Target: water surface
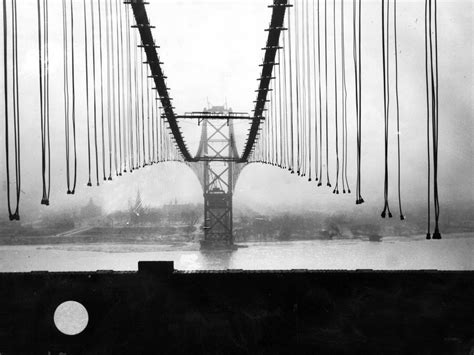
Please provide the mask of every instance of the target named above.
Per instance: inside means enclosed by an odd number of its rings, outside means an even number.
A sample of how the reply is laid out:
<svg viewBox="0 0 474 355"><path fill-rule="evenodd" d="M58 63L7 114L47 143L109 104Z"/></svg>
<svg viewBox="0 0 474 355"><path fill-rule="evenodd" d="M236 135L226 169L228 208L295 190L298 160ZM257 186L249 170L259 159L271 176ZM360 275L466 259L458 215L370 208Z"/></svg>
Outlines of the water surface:
<svg viewBox="0 0 474 355"><path fill-rule="evenodd" d="M246 247L233 252L201 252L194 243L180 248L167 245L94 244L86 245L71 244L35 246L0 246L0 272L59 271L86 271L105 270L128 271L137 270L138 261L148 261L173 260L177 270L214 270L225 269L264 270L315 269L374 269L378 270L427 269L452 270L474 270L474 233L444 235L442 240L425 240L423 236L384 238L380 243L360 240L327 240L276 242L246 243Z"/></svg>

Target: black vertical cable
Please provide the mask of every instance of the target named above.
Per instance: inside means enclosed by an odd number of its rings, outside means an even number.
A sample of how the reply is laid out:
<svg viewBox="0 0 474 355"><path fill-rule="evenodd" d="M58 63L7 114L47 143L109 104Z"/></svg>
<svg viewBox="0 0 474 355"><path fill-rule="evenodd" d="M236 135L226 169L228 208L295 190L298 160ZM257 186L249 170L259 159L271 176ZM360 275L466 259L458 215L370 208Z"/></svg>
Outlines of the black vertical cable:
<svg viewBox="0 0 474 355"><path fill-rule="evenodd" d="M122 176L122 171L126 172L126 145L124 140L122 149L122 141L126 134L126 113L125 86L125 82L126 78L124 70L125 65L123 31L123 20L121 0L116 0L116 15L119 20L117 23L117 31L120 35L116 35L121 38L117 45L117 57L119 65L118 66L118 85L120 93L119 102L120 100L118 121L119 123L119 176ZM124 132L122 136L122 119L123 121L123 130Z"/></svg>
<svg viewBox="0 0 474 355"><path fill-rule="evenodd" d="M358 198L359 204L365 203L362 197L361 192L361 159L362 149L361 151L362 145L362 78L361 65L362 61L361 54L361 49L362 41L361 43L362 34L362 30L361 25L362 21L361 0L359 0L359 4L358 35L358 78L359 78L358 83L359 88L358 89L359 94L358 101L359 101L358 108L359 125L358 154L359 157L358 162L358 167L359 165L358 172L359 176L358 180L359 200Z"/></svg>
<svg viewBox="0 0 474 355"><path fill-rule="evenodd" d="M135 107L135 117L134 121L135 127L135 148L136 146L135 155L135 159L136 157L135 164L135 169L140 169L140 134L139 130L140 126L139 121L140 116L139 105L140 98L139 97L138 75L137 60L138 62L137 53L138 49L137 36L135 32L134 39L134 43L132 47L133 49L134 58L133 65L134 73Z"/></svg>
<svg viewBox="0 0 474 355"><path fill-rule="evenodd" d="M72 100L72 110L71 112L73 140L74 164L74 174L71 192L74 195L77 181L77 152L76 129L76 111L75 88L75 61L74 38L74 23L73 4L72 0L71 0L70 4L71 30L71 78Z"/></svg>
<svg viewBox="0 0 474 355"><path fill-rule="evenodd" d="M328 58L327 45L327 0L325 0L325 11L324 15L325 19L325 29L324 33L325 41L325 100L326 98L325 107L326 130L326 162L327 182L327 187L331 187L329 176L329 146L328 139L329 141L328 122L328 83L327 62Z"/></svg>
<svg viewBox="0 0 474 355"><path fill-rule="evenodd" d="M384 78L383 82L384 86L384 110L385 144L385 157L384 162L385 167L384 190L384 208L381 214L381 218L385 218L387 213L390 219L392 216L389 206L388 197L388 155L389 139L388 135L389 119L389 59L388 55L389 41L389 7L387 3L387 10L385 13L385 0L382 0L382 45L383 53L382 57L383 59L383 74Z"/></svg>
<svg viewBox="0 0 474 355"><path fill-rule="evenodd" d="M43 193L41 201L41 205L49 205L50 180L50 176L49 125L48 102L47 95L48 97L47 83L49 74L48 71L48 56L47 25L47 9L46 0L42 0L42 5L40 0L37 0L38 24L38 38L39 60L40 103L41 134L42 164L42 185Z"/></svg>
<svg viewBox="0 0 474 355"><path fill-rule="evenodd" d="M334 34L333 38L334 58L334 65L335 87L335 94L334 98L335 106L335 127L336 159L336 181L333 193L339 194L339 139L338 134L339 136L338 129L338 98L337 87L338 89L337 80L338 80L337 73L337 54L336 31L336 0L333 3L333 30Z"/></svg>
<svg viewBox="0 0 474 355"><path fill-rule="evenodd" d="M10 220L19 220L19 215L18 172L18 156L17 129L16 114L17 116L16 103L16 67L15 48L16 44L15 17L15 10L14 8L16 4L12 1L12 80L13 88L12 92L13 100L13 115L15 151L15 165L17 193L17 198L15 211L13 213L11 206L10 183L10 174L9 159L10 155L9 150L9 121L8 98L9 89L8 82L8 37L7 14L7 9L6 0L3 1L3 29L4 51L4 90L5 112L5 136L6 158L7 199L7 204Z"/></svg>
<svg viewBox="0 0 474 355"><path fill-rule="evenodd" d="M43 0L44 26L44 44L45 42L44 50L45 58L44 67L45 79L44 92L45 104L44 108L45 116L45 122L44 126L45 130L45 147L47 154L48 177L47 190L46 194L48 206L51 189L51 153L50 130L50 108L49 79L49 11L48 0Z"/></svg>
<svg viewBox="0 0 474 355"><path fill-rule="evenodd" d="M345 20L344 11L344 1L341 1L341 47L342 69L342 97L343 103L342 107L343 129L343 162L342 166L343 172L342 176L343 188L343 193L347 192L346 191L343 184L345 184L348 193L350 193L350 189L347 177L347 126L347 97L346 76L345 53L345 28L344 24Z"/></svg>
<svg viewBox="0 0 474 355"><path fill-rule="evenodd" d="M110 0L109 5L110 28L111 42L112 43L111 50L111 55L113 70L112 68L112 98L113 112L112 121L113 143L113 149L115 172L115 176L118 176L119 166L117 146L117 121L119 121L118 117L120 117L120 100L119 61L119 51L118 34L115 30L113 18L113 0ZM118 15L115 20L116 27L118 23ZM117 74L117 83L116 80L116 74L113 69L116 68Z"/></svg>
<svg viewBox="0 0 474 355"><path fill-rule="evenodd" d="M314 89L314 138L315 136L314 145L314 161L315 171L314 175L315 177L315 181L318 181L318 172L319 168L318 163L319 165L318 158L318 127L317 122L318 124L317 105L317 78L316 71L317 73L316 66L316 46L314 42L316 37L315 22L315 1L313 0L312 3L312 24L313 56L313 67Z"/></svg>
<svg viewBox="0 0 474 355"><path fill-rule="evenodd" d="M291 170L291 162L289 154L290 154L289 143L289 129L288 122L289 124L288 115L288 100L287 94L288 90L287 83L287 57L286 52L287 54L286 47L286 34L287 33L283 32L283 75L284 73L283 80L283 89L284 93L283 97L284 103L284 113L285 127L284 131L285 139L285 164L284 168L290 170Z"/></svg>
<svg viewBox="0 0 474 355"><path fill-rule="evenodd" d="M19 207L21 188L21 162L20 149L21 145L20 138L20 114L19 91L18 64L18 37L17 14L17 0L12 0L12 4L13 46L13 62L14 66L13 75L13 93L14 117L15 157L16 179L16 195L17 203L14 215L14 220L20 220Z"/></svg>
<svg viewBox="0 0 474 355"><path fill-rule="evenodd" d="M278 167L282 168L283 166L282 157L283 159L283 135L282 126L283 114L281 108L282 95L281 94L281 67L282 63L281 60L280 51L278 48L278 86L276 84L275 87L278 87L278 98L279 123L280 131L278 135L279 140L278 143L278 148L280 152L280 159L277 163Z"/></svg>
<svg viewBox="0 0 474 355"><path fill-rule="evenodd" d="M309 9L308 0L306 2L306 38L307 60L307 64L308 86L308 94L307 98L308 104L308 156L309 174L308 181L312 181L312 144L311 139L312 135L311 116L311 107L312 109L311 101L312 97L311 96L311 83L310 79L311 75L310 64L310 57L309 28Z"/></svg>
<svg viewBox="0 0 474 355"><path fill-rule="evenodd" d="M304 0L301 3L301 13L300 17L301 29L300 35L301 43L301 50L300 54L301 62L301 70L300 68L301 79L300 83L301 93L300 125L301 135L301 162L302 160L301 169L301 176L304 177L306 172L306 106L306 67L305 44L304 46L305 38L304 22L305 18L305 11Z"/></svg>
<svg viewBox="0 0 474 355"><path fill-rule="evenodd" d="M87 27L88 29L87 21L86 0L83 1L84 23L84 27L85 49L85 67L86 89L86 105L87 131L88 153L88 181L87 186L92 186L91 177L91 152L90 125L89 90L89 73L88 64L89 60L88 53L88 34Z"/></svg>
<svg viewBox="0 0 474 355"><path fill-rule="evenodd" d="M300 152L300 135L301 131L300 122L301 117L300 116L300 108L299 110L300 105L299 88L300 84L299 79L300 74L299 71L299 30L298 11L296 6L295 8L295 39L296 45L295 43L296 50L295 48L296 74L296 116L297 150L297 171L298 177L301 173L301 167L300 163L301 159Z"/></svg>
<svg viewBox="0 0 474 355"><path fill-rule="evenodd" d="M110 24L111 18L110 19L109 1L107 0L105 2L105 18L106 48L107 82L107 124L108 138L109 172L108 181L112 180L112 121L111 113L113 107L112 103L111 90L111 73L112 65L110 56L111 46L111 41L113 42L111 26Z"/></svg>
<svg viewBox="0 0 474 355"><path fill-rule="evenodd" d="M94 135L95 155L96 161L95 159L96 167L96 183L99 187L99 182L98 149L97 126L97 104L96 81L96 69L95 50L95 46L94 42L95 36L95 28L94 11L93 0L91 0L91 14L92 32L93 66L93 96L94 100L93 101L94 123Z"/></svg>
<svg viewBox="0 0 474 355"><path fill-rule="evenodd" d="M435 230L433 234L433 239L441 239L441 235L439 231L439 207L438 184L438 77L437 20L437 5L436 0L432 9L432 0L429 0L428 13L428 21L429 25L427 29L429 36L429 64L430 72L428 75L428 64L426 64L427 78L429 74L429 81L431 84L431 118L433 161L433 194L435 217ZM427 135L429 140L429 124L430 118L428 114ZM426 49L426 62L428 62L428 52ZM428 191L430 188L430 179L428 179ZM434 25L434 42L433 39L433 23ZM428 85L428 79L427 82L427 92L429 92ZM429 238L429 228L428 230L427 238ZM428 154L428 160L430 163L430 157ZM430 211L428 207L428 212L430 216ZM428 219L428 223L430 223L430 217ZM429 102L429 93L427 96ZM429 150L429 143L428 145L428 152Z"/></svg>
<svg viewBox="0 0 474 355"><path fill-rule="evenodd" d="M295 170L294 142L294 127L293 94L293 80L292 57L291 32L292 27L291 26L291 22L290 9L288 9L288 26L289 32L288 30L289 53L289 71L290 79L289 77L290 95L290 115L291 137L290 141L291 145L291 173L294 174Z"/></svg>
<svg viewBox="0 0 474 355"><path fill-rule="evenodd" d="M10 184L9 154L9 124L8 95L8 40L7 12L6 0L3 0L3 38L4 74L4 99L5 121L5 135L6 167L7 198L7 206L9 214L9 219L12 220L14 219L11 207Z"/></svg>
<svg viewBox="0 0 474 355"><path fill-rule="evenodd" d="M435 63L435 108L435 114L433 124L433 144L434 166L434 185L435 219L435 231L433 235L433 239L441 239L441 235L439 231L439 218L440 212L438 190L438 140L439 114L438 116L439 108L439 101L438 97L439 93L438 64L438 36L437 13L437 0L434 0L434 34L435 38L434 41Z"/></svg>
<svg viewBox="0 0 474 355"><path fill-rule="evenodd" d="M106 166L105 149L106 151L105 144L105 138L104 115L104 95L103 64L103 56L102 33L102 23L101 4L100 6L101 1L98 1L98 10L99 42L99 47L100 47L99 51L100 73L100 94L101 100L100 98L101 104L101 130L102 152L102 164L103 180L105 181L107 180L106 175Z"/></svg>
<svg viewBox="0 0 474 355"><path fill-rule="evenodd" d="M70 114L69 100L70 102L69 89L69 62L68 53L69 47L68 43L67 20L66 0L62 0L62 4L63 46L63 86L64 90L63 94L64 106L65 134L66 169L67 189L67 194L71 194L70 181L70 130L69 126Z"/></svg>
<svg viewBox="0 0 474 355"><path fill-rule="evenodd" d="M431 186L430 182L431 174L431 168L430 145L430 109L429 105L430 99L429 89L429 85L430 78L428 73L429 69L428 68L429 63L428 60L428 0L425 0L425 68L426 90L427 116L427 129L426 133L427 143L427 202L427 232L426 239L431 239L430 227L431 223L431 213L430 209L431 203L431 197L430 190Z"/></svg>
<svg viewBox="0 0 474 355"><path fill-rule="evenodd" d="M152 117L151 130L151 160L152 164L155 164L157 159L156 160L155 140L155 133L156 135L155 129L155 125L156 117L155 113L154 104L153 91L149 90L150 99L151 119ZM150 73L151 75L151 70Z"/></svg>
<svg viewBox="0 0 474 355"><path fill-rule="evenodd" d="M399 101L398 78L398 55L397 32L397 0L393 0L394 4L394 38L395 60L395 88L396 102L397 124L397 154L398 176L398 193L399 207L400 219L404 220L405 218L402 211L401 194L401 165L400 142L400 128Z"/></svg>
<svg viewBox="0 0 474 355"><path fill-rule="evenodd" d="M357 172L356 195L356 204L362 204L364 201L361 195L361 160L362 128L361 112L362 108L362 103L361 99L362 95L361 88L361 80L362 82L361 73L361 21L362 14L361 11L361 0L358 3L358 11L357 13L356 0L353 1L353 36L354 45L353 47L355 75L356 101L357 133Z"/></svg>
<svg viewBox="0 0 474 355"><path fill-rule="evenodd" d="M147 78L145 78L146 82L146 96L147 116L147 140L148 154L147 165L151 165L152 161L150 157L151 148L150 143L151 145L150 132L151 134L150 123L150 80ZM149 69L147 66L147 74L149 74Z"/></svg>
<svg viewBox="0 0 474 355"><path fill-rule="evenodd" d="M128 132L128 141L129 167L129 171L133 172L135 165L134 158L133 135L133 114L132 79L132 75L133 71L132 69L131 46L130 23L129 9L127 6L126 17L127 45L127 59L128 77L129 93L128 95L129 99Z"/></svg>
<svg viewBox="0 0 474 355"><path fill-rule="evenodd" d="M290 165L289 160L288 151L289 153L288 144L288 106L287 93L286 78L287 74L286 61L286 47L285 34L283 31L282 46L282 52L283 60L282 64L283 68L283 86L282 84L283 90L282 94L283 116L283 120L284 124L283 129L283 152L284 156L283 161L283 168L288 170Z"/></svg>
<svg viewBox="0 0 474 355"><path fill-rule="evenodd" d="M318 34L318 89L319 123L319 179L318 186L322 186L323 155L322 157L323 150L322 141L323 143L322 116L322 95L321 90L322 92L321 81L321 54L320 45L321 41L320 32L320 0L316 0L317 2L317 8L318 26L317 30Z"/></svg>
<svg viewBox="0 0 474 355"><path fill-rule="evenodd" d="M145 133L145 127L144 100L145 93L144 92L144 74L143 55L143 50L140 50L140 59L141 79L140 83L141 89L141 107L142 129L142 156L143 154L142 161L142 165L145 166L147 165L146 160L146 154Z"/></svg>

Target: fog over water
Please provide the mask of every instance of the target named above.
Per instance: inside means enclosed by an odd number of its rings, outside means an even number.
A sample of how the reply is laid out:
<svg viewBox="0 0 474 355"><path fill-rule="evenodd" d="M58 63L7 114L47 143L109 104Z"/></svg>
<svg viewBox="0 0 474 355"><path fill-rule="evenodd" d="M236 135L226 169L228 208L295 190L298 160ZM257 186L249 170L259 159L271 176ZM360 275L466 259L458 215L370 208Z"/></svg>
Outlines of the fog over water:
<svg viewBox="0 0 474 355"><path fill-rule="evenodd" d="M56 212L84 206L91 198L107 212L126 209L139 189L145 206L160 206L176 199L182 203L203 203L202 190L194 173L182 163L167 163L143 169L91 188L87 187L87 147L85 117L83 38L77 37L77 85L78 185L74 196L66 195L64 128L62 92L62 40L61 21L50 21L50 32L52 175L51 207L41 206L41 150L36 19L36 0L21 0L18 5L18 21L22 24L19 36L20 95L22 132L22 189L20 211L22 222L32 222L52 211ZM271 13L267 1L204 0L182 1L152 1L147 8L154 35L172 96L177 113L201 110L209 102L214 105L228 104L235 111L251 112L262 54ZM349 144L348 179L353 191L351 195L333 195L332 190L273 167L252 164L246 167L239 178L234 197L234 208L265 214L314 211L369 214L378 222L383 205L383 146L384 132L380 1L363 1L362 37L362 145L362 195L367 203L355 206L356 152L356 138L351 26L346 26L346 37ZM440 227L447 211L455 214L458 206L472 206L474 201L473 118L473 37L472 0L448 1L438 0L439 60L439 192L441 208ZM426 209L426 109L424 63L424 0L398 1L398 27L402 176L402 198L407 218ZM395 219L387 223L404 223L398 220L396 178L396 137L395 114L392 110L390 127L390 203ZM197 147L201 128L193 123L182 123L184 134L192 153ZM6 203L5 156L3 152L0 161L1 177L0 214L7 218ZM444 250L465 259L462 245L472 250L472 244L456 244L442 241ZM238 148L242 150L248 125L239 122L236 126ZM61 18L60 2L50 1L50 19ZM335 155L331 150L330 173L333 181L335 176ZM82 16L82 1L74 4L78 15ZM436 255L439 246L423 244ZM0 130L0 146L4 146L4 126ZM348 6L346 22L350 24L352 6ZM329 118L333 119L333 105L329 99ZM466 221L474 218L473 212L464 212ZM472 268L472 260L463 262L462 268ZM76 24L78 33L83 33L83 23ZM332 92L334 83L330 76L328 91ZM251 251L239 250L236 255L245 255ZM334 127L330 125L330 136L334 136ZM243 261L230 265L240 268ZM327 41L332 44L332 30ZM330 60L328 72L334 71ZM52 256L41 250L40 255ZM1 101L0 111L5 110Z"/></svg>

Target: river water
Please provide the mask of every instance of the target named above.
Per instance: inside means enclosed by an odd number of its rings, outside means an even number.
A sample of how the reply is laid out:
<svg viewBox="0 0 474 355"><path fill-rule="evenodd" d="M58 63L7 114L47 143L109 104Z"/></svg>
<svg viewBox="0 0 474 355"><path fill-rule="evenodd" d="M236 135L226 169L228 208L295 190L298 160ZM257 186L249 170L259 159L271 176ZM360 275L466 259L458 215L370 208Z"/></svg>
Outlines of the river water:
<svg viewBox="0 0 474 355"><path fill-rule="evenodd" d="M374 242L359 240L327 240L276 242L246 243L246 247L233 252L200 252L196 245L188 245L181 248L167 245L113 244L21 246L0 246L0 272L59 271L89 271L104 270L127 271L137 270L138 261L174 261L175 269L186 270L213 270L236 269L252 270L329 269L353 269L397 270L410 269L466 270L474 270L474 233L444 234L442 240L425 240L423 236L414 236L410 238L393 237L385 238L379 242Z"/></svg>

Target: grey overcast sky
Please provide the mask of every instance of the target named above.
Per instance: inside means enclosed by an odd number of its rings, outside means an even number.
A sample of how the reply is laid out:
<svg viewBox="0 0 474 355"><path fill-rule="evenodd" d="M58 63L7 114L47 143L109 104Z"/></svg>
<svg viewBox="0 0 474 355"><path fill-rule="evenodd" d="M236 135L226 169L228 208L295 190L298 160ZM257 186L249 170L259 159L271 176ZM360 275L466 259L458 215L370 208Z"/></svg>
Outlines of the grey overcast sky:
<svg viewBox="0 0 474 355"><path fill-rule="evenodd" d="M143 169L97 187L87 188L87 169L84 84L82 1L76 1L74 6L80 20L76 23L77 69L77 85L79 165L77 195L66 196L63 119L61 1L50 1L50 21L52 156L52 180L51 207L41 207L41 165L36 16L36 0L20 0L18 4L20 29L19 50L22 138L22 177L21 214L24 221L33 220L49 209L57 211L84 205L91 197L108 211L125 208L140 188L145 204L159 205L173 201L202 203L202 192L197 179L185 164L168 163ZM148 7L150 22L157 27L153 31L174 101L178 113L201 109L208 104L221 105L225 102L236 111L251 112L266 34L271 12L267 1L243 0L208 0L190 1L152 0ZM328 188L322 188L276 168L253 164L245 168L238 181L235 194L235 206L242 208L249 206L258 212L291 211L298 209L349 211L356 209L370 213L383 207L383 103L380 1L363 1L362 77L363 81L363 131L362 194L367 204L355 207L355 194L334 196ZM473 71L473 17L472 0L447 1L439 0L439 81L440 89L439 178L441 207L473 202ZM426 199L426 172L424 48L424 0L403 1L398 1L400 99L402 152L402 196L408 207L407 215L417 206L424 206ZM347 25L347 57L349 144L349 182L355 191L355 114L353 69L350 54L352 50L351 26ZM392 114L390 137L392 144L390 158L390 203L396 211L396 143L395 120ZM1 153L1 213L6 216L5 156ZM200 128L187 122L183 127L190 146L196 148ZM247 125L238 124L237 133L241 149ZM351 1L348 5L346 21L350 21ZM2 123L0 138L4 148L4 128ZM331 175L336 174L332 162ZM3 113L3 99L0 108Z"/></svg>

